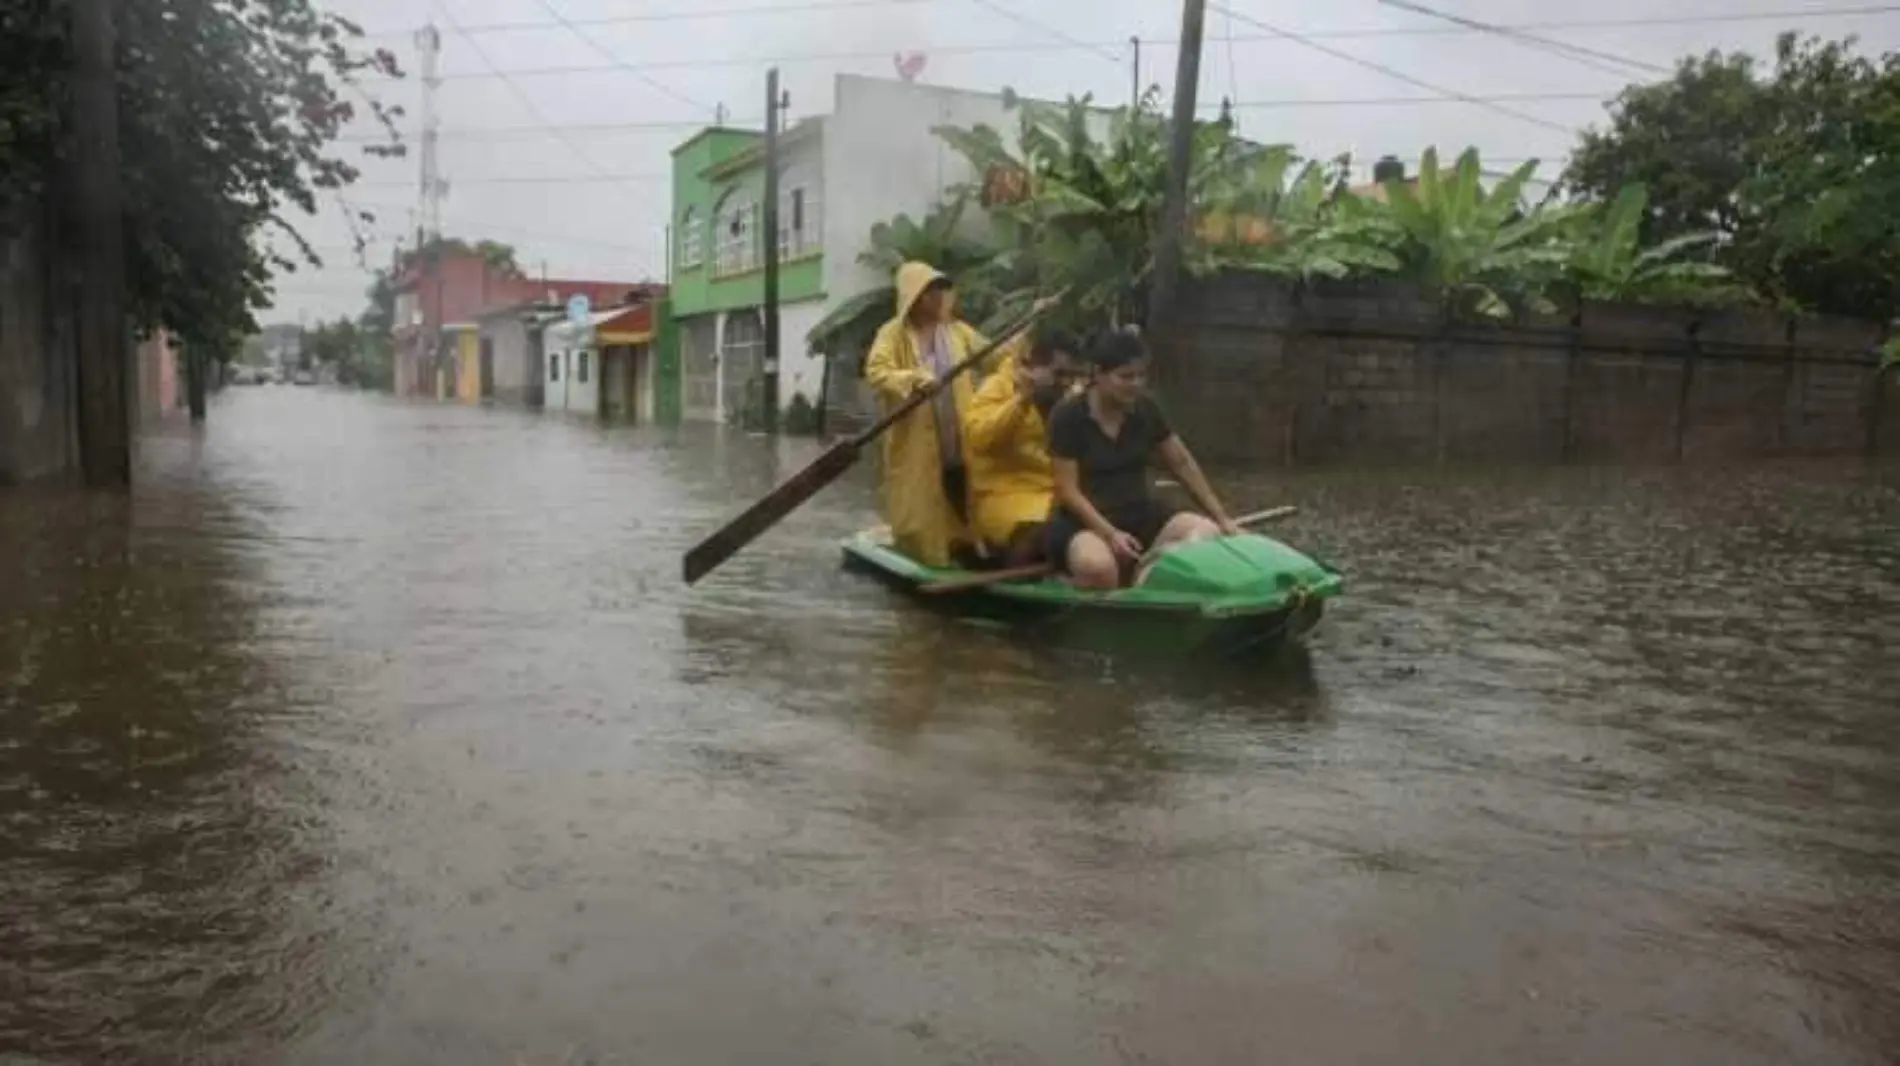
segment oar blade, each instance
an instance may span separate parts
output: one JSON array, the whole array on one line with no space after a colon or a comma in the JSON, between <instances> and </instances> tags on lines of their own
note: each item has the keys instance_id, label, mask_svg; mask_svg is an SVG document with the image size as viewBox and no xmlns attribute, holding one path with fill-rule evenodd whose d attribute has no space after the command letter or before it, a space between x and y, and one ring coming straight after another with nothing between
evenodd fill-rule
<instances>
[{"instance_id":1,"label":"oar blade","mask_svg":"<svg viewBox=\"0 0 1900 1066\"><path fill-rule=\"evenodd\" d=\"M814 461L686 553L682 561L683 579L689 586L715 569L851 468L859 457L861 446L851 439L839 442Z\"/></svg>"}]
</instances>

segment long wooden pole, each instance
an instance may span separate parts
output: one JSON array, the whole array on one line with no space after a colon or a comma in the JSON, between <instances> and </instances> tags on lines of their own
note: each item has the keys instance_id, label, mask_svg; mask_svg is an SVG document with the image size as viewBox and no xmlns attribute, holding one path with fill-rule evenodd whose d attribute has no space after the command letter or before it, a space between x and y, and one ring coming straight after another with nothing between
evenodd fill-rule
<instances>
[{"instance_id":1,"label":"long wooden pole","mask_svg":"<svg viewBox=\"0 0 1900 1066\"><path fill-rule=\"evenodd\" d=\"M130 349L125 311L124 218L113 0L76 0L72 5L72 28L75 53L73 170L81 283L77 304L78 419L81 466L86 484L96 487L128 487L131 479L131 411L128 390Z\"/></svg>"},{"instance_id":2,"label":"long wooden pole","mask_svg":"<svg viewBox=\"0 0 1900 1066\"><path fill-rule=\"evenodd\" d=\"M1179 282L1186 226L1189 212L1188 194L1205 14L1205 0L1184 0L1181 37L1176 70L1165 198L1155 244L1155 261L1151 279L1147 326L1150 332L1166 328L1172 318Z\"/></svg>"}]
</instances>

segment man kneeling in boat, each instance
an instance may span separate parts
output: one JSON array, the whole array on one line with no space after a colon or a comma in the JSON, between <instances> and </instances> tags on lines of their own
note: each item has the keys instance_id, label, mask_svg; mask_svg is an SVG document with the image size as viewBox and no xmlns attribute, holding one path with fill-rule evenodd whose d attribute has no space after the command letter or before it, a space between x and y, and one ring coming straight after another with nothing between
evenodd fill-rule
<instances>
[{"instance_id":1,"label":"man kneeling in boat","mask_svg":"<svg viewBox=\"0 0 1900 1066\"><path fill-rule=\"evenodd\" d=\"M1148 352L1142 339L1132 331L1114 330L1095 337L1087 353L1091 376L1087 389L1058 403L1048 419L1056 506L1047 528L1047 558L1083 589L1114 589L1132 576L1137 585L1146 573L1134 573L1146 553L1156 554L1174 544L1239 532L1185 444L1171 427L1157 401L1147 393ZM1157 499L1149 489L1148 469L1157 457L1209 517L1177 509Z\"/></svg>"},{"instance_id":2,"label":"man kneeling in boat","mask_svg":"<svg viewBox=\"0 0 1900 1066\"><path fill-rule=\"evenodd\" d=\"M968 458L972 527L990 558L1012 568L1040 562L1044 555L1045 525L1051 510L1054 491L1046 419L1058 400L1076 383L1080 373L1080 344L1071 333L1052 327L1039 328L1027 348L1004 362L978 389L965 415L964 438Z\"/></svg>"}]
</instances>

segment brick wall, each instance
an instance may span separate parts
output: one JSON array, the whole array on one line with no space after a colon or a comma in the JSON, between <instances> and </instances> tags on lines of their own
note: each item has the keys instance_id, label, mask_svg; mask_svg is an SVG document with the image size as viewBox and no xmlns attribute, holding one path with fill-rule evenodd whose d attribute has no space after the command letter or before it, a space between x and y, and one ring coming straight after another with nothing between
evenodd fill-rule
<instances>
[{"instance_id":1,"label":"brick wall","mask_svg":"<svg viewBox=\"0 0 1900 1066\"><path fill-rule=\"evenodd\" d=\"M1502 324L1455 323L1415 287L1384 283L1297 286L1235 273L1186 284L1179 329L1155 338L1162 391L1198 453L1218 460L1287 462L1369 458L1404 460L1671 460L1900 452L1900 382L1874 371L1882 330L1875 324L1746 310L1717 311L1591 303L1573 315Z\"/></svg>"}]
</instances>

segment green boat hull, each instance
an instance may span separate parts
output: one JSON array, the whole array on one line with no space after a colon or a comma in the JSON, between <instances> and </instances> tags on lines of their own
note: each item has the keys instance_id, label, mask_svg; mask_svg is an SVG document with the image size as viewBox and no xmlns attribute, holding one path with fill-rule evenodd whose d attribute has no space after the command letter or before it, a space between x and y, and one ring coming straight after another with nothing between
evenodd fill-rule
<instances>
[{"instance_id":1,"label":"green boat hull","mask_svg":"<svg viewBox=\"0 0 1900 1066\"><path fill-rule=\"evenodd\" d=\"M1272 539L1252 534L1184 545L1164 554L1142 586L1105 593L1087 592L1059 579L996 583L938 595L923 592L929 584L972 576L968 570L927 568L892 549L881 532L870 531L847 538L842 545L845 567L873 577L941 611L1020 628L1052 643L1114 653L1169 657L1258 655L1299 640L1320 622L1326 601L1344 590L1338 572Z\"/></svg>"}]
</instances>

